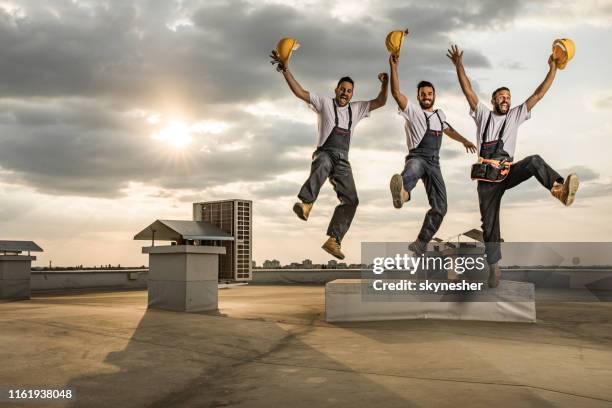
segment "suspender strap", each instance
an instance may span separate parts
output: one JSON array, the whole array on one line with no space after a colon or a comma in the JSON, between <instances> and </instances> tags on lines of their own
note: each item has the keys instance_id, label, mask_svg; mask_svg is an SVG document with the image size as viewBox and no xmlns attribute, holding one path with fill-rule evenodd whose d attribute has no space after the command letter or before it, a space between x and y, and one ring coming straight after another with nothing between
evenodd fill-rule
<instances>
[{"instance_id":1,"label":"suspender strap","mask_svg":"<svg viewBox=\"0 0 612 408\"><path fill-rule=\"evenodd\" d=\"M335 122L335 127L338 127L338 118L336 102L335 98L332 99L334 108Z\"/></svg>"},{"instance_id":2,"label":"suspender strap","mask_svg":"<svg viewBox=\"0 0 612 408\"><path fill-rule=\"evenodd\" d=\"M442 121L440 116L437 109L436 111L435 109L435 113L438 118L438 119L440 123L441 128L441 132L445 131L444 130L444 123L446 123Z\"/></svg>"},{"instance_id":3,"label":"suspender strap","mask_svg":"<svg viewBox=\"0 0 612 408\"><path fill-rule=\"evenodd\" d=\"M441 125L441 129L443 130L443 122L440 117L437 109L436 109L433 114L429 116L428 117L424 110L423 112L426 120L426 122L427 132L430 128L430 117L434 115L434 114L437 116L439 120Z\"/></svg>"},{"instance_id":4,"label":"suspender strap","mask_svg":"<svg viewBox=\"0 0 612 408\"><path fill-rule=\"evenodd\" d=\"M335 98L332 98L333 102L335 119L335 127L338 127L338 118L337 107ZM352 112L351 105L349 102L348 107L349 119L348 130L350 130L352 126Z\"/></svg>"},{"instance_id":5,"label":"suspender strap","mask_svg":"<svg viewBox=\"0 0 612 408\"><path fill-rule=\"evenodd\" d=\"M505 129L507 118L507 114L505 119L498 134L497 143L495 148L495 152L497 153L499 149ZM482 143L484 144L487 137L489 127L491 119L492 113L493 112L490 112L483 133L483 141Z\"/></svg>"}]
</instances>

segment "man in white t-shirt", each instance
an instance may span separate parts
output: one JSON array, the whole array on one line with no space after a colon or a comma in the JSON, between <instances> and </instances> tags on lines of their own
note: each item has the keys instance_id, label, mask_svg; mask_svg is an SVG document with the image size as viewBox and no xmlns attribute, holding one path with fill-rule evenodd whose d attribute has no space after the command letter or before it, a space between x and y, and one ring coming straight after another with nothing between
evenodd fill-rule
<instances>
[{"instance_id":1,"label":"man in white t-shirt","mask_svg":"<svg viewBox=\"0 0 612 408\"><path fill-rule=\"evenodd\" d=\"M391 92L398 105L398 113L405 118L405 131L409 153L406 157L403 173L394 175L391 179L390 186L394 207L398 209L411 198L411 192L419 180L423 181L430 206L416 240L409 245L409 249L419 256L426 251L426 247L440 227L447 210L447 198L445 186L439 163L439 151L441 146L443 133L462 144L466 148L466 152L476 153L476 147L456 131L447 123L444 112L440 109L434 109L436 94L432 83L422 80L417 86L417 96L418 106L409 100L400 90L397 68L399 61L399 56L391 55L389 59L391 82Z\"/></svg>"},{"instance_id":2,"label":"man in white t-shirt","mask_svg":"<svg viewBox=\"0 0 612 408\"><path fill-rule=\"evenodd\" d=\"M348 230L355 214L358 203L358 198L348 157L350 142L355 126L360 120L369 116L369 112L385 105L387 97L388 76L385 72L378 75L381 85L380 92L374 100L366 101L350 102L353 96L354 82L350 77L343 77L338 81L334 98L321 96L303 89L273 50L272 56L274 64L278 64L278 69L282 74L294 95L308 104L318 114L318 137L317 148L313 155L310 175L302 187L298 195L300 201L294 205L293 210L300 219L307 221L313 205L325 180L329 179L340 201L334 212L327 231L328 238L321 248L339 259L345 259L341 249L341 241Z\"/></svg>"},{"instance_id":3,"label":"man in white t-shirt","mask_svg":"<svg viewBox=\"0 0 612 408\"><path fill-rule=\"evenodd\" d=\"M511 96L509 88L501 87L493 92L491 102L494 108L493 112L483 103L479 101L465 72L462 61L463 52L455 45L449 50L447 55L455 65L460 85L470 107L470 113L477 126L477 136L480 161L497 169L502 168L506 173L500 177L492 178L478 178L478 193L483 235L485 241L487 261L489 265L489 286L494 287L498 286L501 273L498 262L501 258L500 243L501 239L499 213L501 200L505 191L518 185L533 176L567 207L573 203L579 183L578 178L575 174L570 174L565 179L554 170L538 155L533 155L513 163L518 127L531 117L531 110L544 96L553 83L557 69L557 64L552 55L548 59L549 70L544 80L527 100L521 105L511 108Z\"/></svg>"}]
</instances>

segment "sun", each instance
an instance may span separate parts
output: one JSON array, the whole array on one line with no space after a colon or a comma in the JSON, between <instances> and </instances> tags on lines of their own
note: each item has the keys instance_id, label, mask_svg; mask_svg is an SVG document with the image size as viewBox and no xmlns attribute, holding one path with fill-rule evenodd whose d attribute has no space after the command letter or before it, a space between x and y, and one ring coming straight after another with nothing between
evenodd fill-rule
<instances>
[{"instance_id":1,"label":"sun","mask_svg":"<svg viewBox=\"0 0 612 408\"><path fill-rule=\"evenodd\" d=\"M163 128L151 136L154 140L159 140L166 143L177 150L181 150L187 147L193 140L190 127L185 122L177 120L172 120Z\"/></svg>"}]
</instances>

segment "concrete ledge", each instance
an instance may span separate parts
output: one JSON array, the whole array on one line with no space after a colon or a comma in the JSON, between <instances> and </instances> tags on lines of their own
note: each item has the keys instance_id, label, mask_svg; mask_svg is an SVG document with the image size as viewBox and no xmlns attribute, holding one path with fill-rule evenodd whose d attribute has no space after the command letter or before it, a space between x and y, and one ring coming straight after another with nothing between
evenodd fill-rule
<instances>
[{"instance_id":1,"label":"concrete ledge","mask_svg":"<svg viewBox=\"0 0 612 408\"><path fill-rule=\"evenodd\" d=\"M414 299L410 300L411 293L398 299L393 300L391 295L382 294L379 300L372 300L371 295L366 302L362 293L362 280L358 279L334 280L326 284L326 322L371 321L414 319L440 319L518 322L536 322L536 313L534 297L535 293L533 284L521 282L501 281L499 287L495 289L487 289L482 292L496 300L492 301L466 301L462 302L434 301L418 301L418 294L414 294ZM530 301L503 300L509 294L514 294L522 291ZM439 299L444 296L438 295Z\"/></svg>"},{"instance_id":2,"label":"concrete ledge","mask_svg":"<svg viewBox=\"0 0 612 408\"><path fill-rule=\"evenodd\" d=\"M359 279L361 276L361 269L253 269L251 284L318 284L322 285L337 279Z\"/></svg>"},{"instance_id":3,"label":"concrete ledge","mask_svg":"<svg viewBox=\"0 0 612 408\"><path fill-rule=\"evenodd\" d=\"M184 254L188 253L199 254L226 254L226 251L225 247L207 246L183 245L167 245L163 246L142 247L142 253L155 254Z\"/></svg>"},{"instance_id":4,"label":"concrete ledge","mask_svg":"<svg viewBox=\"0 0 612 408\"><path fill-rule=\"evenodd\" d=\"M81 289L104 288L129 289L147 289L148 269L138 269L134 270L126 269L124 270L81 270L59 271L32 271L31 276L31 285L32 291L43 291L63 289Z\"/></svg>"}]
</instances>

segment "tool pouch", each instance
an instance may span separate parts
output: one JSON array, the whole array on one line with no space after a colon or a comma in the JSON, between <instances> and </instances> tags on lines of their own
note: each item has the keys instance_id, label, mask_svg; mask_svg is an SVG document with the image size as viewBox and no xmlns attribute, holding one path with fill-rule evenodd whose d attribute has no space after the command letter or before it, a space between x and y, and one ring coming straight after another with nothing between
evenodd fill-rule
<instances>
[{"instance_id":1,"label":"tool pouch","mask_svg":"<svg viewBox=\"0 0 612 408\"><path fill-rule=\"evenodd\" d=\"M489 182L501 182L506 178L509 173L510 169L510 164L503 162L495 163L497 162L484 162L480 161L472 165L471 172L471 179Z\"/></svg>"}]
</instances>

